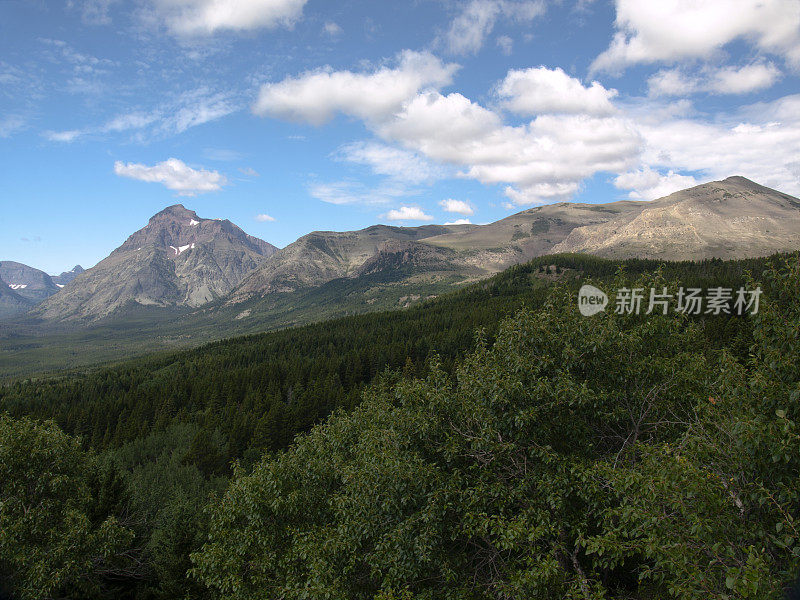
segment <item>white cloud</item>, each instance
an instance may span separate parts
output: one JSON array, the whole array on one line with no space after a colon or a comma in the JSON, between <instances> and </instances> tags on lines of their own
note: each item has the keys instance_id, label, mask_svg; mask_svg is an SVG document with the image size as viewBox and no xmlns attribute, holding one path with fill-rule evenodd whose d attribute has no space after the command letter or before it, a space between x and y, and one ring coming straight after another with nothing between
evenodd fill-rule
<instances>
[{"instance_id":1,"label":"white cloud","mask_svg":"<svg viewBox=\"0 0 800 600\"><path fill-rule=\"evenodd\" d=\"M658 71L648 79L649 93L654 96L684 96L701 92L717 94L743 94L770 87L781 77L781 72L774 64L769 63L756 63L740 67L730 66L715 68L705 68L699 73L691 75L678 68Z\"/></svg>"},{"instance_id":2,"label":"white cloud","mask_svg":"<svg viewBox=\"0 0 800 600\"><path fill-rule=\"evenodd\" d=\"M504 107L518 114L525 115L535 115L541 113L558 113L587 114L601 116L613 114L616 110L611 101L617 94L617 90L604 88L599 82L594 81L587 88L577 79L568 75L560 68L551 69L541 66L522 70L510 70L497 89L497 93L503 100Z\"/></svg>"},{"instance_id":3,"label":"white cloud","mask_svg":"<svg viewBox=\"0 0 800 600\"><path fill-rule=\"evenodd\" d=\"M183 92L171 100L149 111L135 110L115 116L101 125L90 127L57 132L49 131L43 134L49 141L70 142L87 135L101 135L117 133L134 132L136 141L147 141L148 137L159 137L180 134L193 127L217 120L239 110L241 106L229 92L215 92L205 87Z\"/></svg>"},{"instance_id":4,"label":"white cloud","mask_svg":"<svg viewBox=\"0 0 800 600\"><path fill-rule=\"evenodd\" d=\"M389 211L381 217L391 221L432 221L433 217L427 214L421 209L417 207L402 206L398 209L393 209Z\"/></svg>"},{"instance_id":5,"label":"white cloud","mask_svg":"<svg viewBox=\"0 0 800 600\"><path fill-rule=\"evenodd\" d=\"M220 190L222 186L228 183L226 177L215 171L211 171L203 169L193 169L177 158L172 158L152 166L148 166L140 163L125 163L117 160L114 165L114 171L116 175L144 181L160 183L169 189L175 191L180 195L192 196L198 193L203 193Z\"/></svg>"},{"instance_id":6,"label":"white cloud","mask_svg":"<svg viewBox=\"0 0 800 600\"><path fill-rule=\"evenodd\" d=\"M406 186L388 183L374 188L370 188L358 182L344 180L334 182L316 183L309 186L309 194L313 197L328 203L338 205L381 205L394 201L398 198L409 195Z\"/></svg>"},{"instance_id":7,"label":"white cloud","mask_svg":"<svg viewBox=\"0 0 800 600\"><path fill-rule=\"evenodd\" d=\"M498 18L503 17L516 21L528 22L545 12L545 4L541 1L520 1L514 2L506 0L471 0L456 17L444 37L444 41L450 53L455 54L475 54L483 45L486 38L492 31Z\"/></svg>"},{"instance_id":8,"label":"white cloud","mask_svg":"<svg viewBox=\"0 0 800 600\"><path fill-rule=\"evenodd\" d=\"M21 117L17 115L8 115L0 118L0 138L7 138L23 128L25 125L25 120Z\"/></svg>"},{"instance_id":9,"label":"white cloud","mask_svg":"<svg viewBox=\"0 0 800 600\"><path fill-rule=\"evenodd\" d=\"M732 41L745 40L751 43L759 50L782 55L790 62L800 67L800 4L794 0L711 0L661 0L644 2L640 0L616 0L616 32L608 49L594 60L591 71L617 71L631 64L670 61L693 58L707 58Z\"/></svg>"},{"instance_id":10,"label":"white cloud","mask_svg":"<svg viewBox=\"0 0 800 600\"><path fill-rule=\"evenodd\" d=\"M171 32L180 35L207 35L223 30L252 30L260 28L290 27L301 18L303 8L308 0L154 0L152 7L155 18L162 22L166 23Z\"/></svg>"},{"instance_id":11,"label":"white cloud","mask_svg":"<svg viewBox=\"0 0 800 600\"><path fill-rule=\"evenodd\" d=\"M446 199L439 202L439 203L446 212L464 215L474 215L474 208L466 201L453 199Z\"/></svg>"},{"instance_id":12,"label":"white cloud","mask_svg":"<svg viewBox=\"0 0 800 600\"><path fill-rule=\"evenodd\" d=\"M215 92L205 87L202 87L182 93L170 106L163 108L160 126L164 132L181 133L190 128L220 119L240 109L239 105L229 92Z\"/></svg>"},{"instance_id":13,"label":"white cloud","mask_svg":"<svg viewBox=\"0 0 800 600\"><path fill-rule=\"evenodd\" d=\"M65 143L69 143L83 135L83 132L79 130L68 130L64 131L47 131L42 134L48 141Z\"/></svg>"},{"instance_id":14,"label":"white cloud","mask_svg":"<svg viewBox=\"0 0 800 600\"><path fill-rule=\"evenodd\" d=\"M695 78L690 77L680 69L670 69L659 71L648 78L648 91L651 96L684 96L692 94L698 91L699 85L699 81Z\"/></svg>"},{"instance_id":15,"label":"white cloud","mask_svg":"<svg viewBox=\"0 0 800 600\"><path fill-rule=\"evenodd\" d=\"M617 173L628 170L637 164L641 138L631 122L621 115L601 116L590 114L540 114L527 124L512 126L505 123L499 114L480 105L457 93L445 95L430 89L417 92L419 78L414 78L414 85L401 85L401 91L392 90L391 76L386 76L386 85L382 86L369 75L326 71L319 82L317 73L290 80L291 85L281 91L279 102L270 101L261 113L322 123L338 110L363 119L366 125L382 139L428 160L462 169L457 176L475 179L486 184L507 184L506 195L518 205L567 199L578 190L582 180L602 171ZM371 165L376 172L396 177L403 173L421 173L408 178L421 180L424 172L417 161L378 146L355 146L350 153L355 161ZM585 94L579 103L598 113L609 110L611 92L599 86L585 88L576 80L572 80ZM371 199L345 185L314 190L317 197L329 202L343 203ZM356 78L355 88L342 95L339 84L331 86L327 83L341 79L345 82ZM435 65L438 73L450 72L428 54L424 64ZM546 103L541 99L538 109L563 110L555 101ZM572 88L571 78L556 72L557 79ZM368 97L367 90L375 91L379 98ZM389 89L389 101L379 100ZM272 96L275 87L267 89L267 95ZM576 112L578 106L566 106Z\"/></svg>"},{"instance_id":16,"label":"white cloud","mask_svg":"<svg viewBox=\"0 0 800 600\"><path fill-rule=\"evenodd\" d=\"M341 147L338 154L347 161L368 166L377 174L387 176L395 180L413 183L429 182L444 176L446 170L432 163L416 153L374 142L355 142Z\"/></svg>"},{"instance_id":17,"label":"white cloud","mask_svg":"<svg viewBox=\"0 0 800 600\"><path fill-rule=\"evenodd\" d=\"M680 175L671 170L665 175L646 167L642 169L621 174L614 179L614 185L619 189L630 190L629 197L633 199L652 200L666 196L680 190L695 186L699 183L693 176Z\"/></svg>"},{"instance_id":18,"label":"white cloud","mask_svg":"<svg viewBox=\"0 0 800 600\"><path fill-rule=\"evenodd\" d=\"M276 221L276 219L268 214L263 213L261 214L256 215L255 219L260 222L272 222Z\"/></svg>"},{"instance_id":19,"label":"white cloud","mask_svg":"<svg viewBox=\"0 0 800 600\"><path fill-rule=\"evenodd\" d=\"M747 93L772 86L780 78L781 72L773 63L747 65L741 68L731 67L722 68L713 73L711 80L711 89L720 93L735 94Z\"/></svg>"},{"instance_id":20,"label":"white cloud","mask_svg":"<svg viewBox=\"0 0 800 600\"><path fill-rule=\"evenodd\" d=\"M497 45L505 56L510 56L513 51L513 39L506 35L502 35L497 38L496 43Z\"/></svg>"},{"instance_id":21,"label":"white cloud","mask_svg":"<svg viewBox=\"0 0 800 600\"><path fill-rule=\"evenodd\" d=\"M580 182L576 181L554 181L529 184L518 189L508 185L505 189L505 194L512 202L504 205L507 209L520 206L537 205L562 201L567 201L580 191L581 187Z\"/></svg>"},{"instance_id":22,"label":"white cloud","mask_svg":"<svg viewBox=\"0 0 800 600\"><path fill-rule=\"evenodd\" d=\"M461 225L472 224L470 220L467 218L462 218L449 222L445 222L444 225Z\"/></svg>"},{"instance_id":23,"label":"white cloud","mask_svg":"<svg viewBox=\"0 0 800 600\"><path fill-rule=\"evenodd\" d=\"M92 25L107 25L111 23L109 12L110 6L119 0L68 0L67 5L68 8L80 8L82 20L85 24Z\"/></svg>"},{"instance_id":24,"label":"white cloud","mask_svg":"<svg viewBox=\"0 0 800 600\"><path fill-rule=\"evenodd\" d=\"M620 117L595 117L588 115L541 115L526 125L514 126L505 125L497 114L456 93L445 96L432 92L418 96L406 104L403 111L377 129L383 137L395 140L435 160L465 167L462 175L489 184L503 183L512 184L505 193L517 204L534 204L539 202L566 199L577 191L580 181L600 171L619 172L631 167L640 149L640 137L632 123Z\"/></svg>"},{"instance_id":25,"label":"white cloud","mask_svg":"<svg viewBox=\"0 0 800 600\"><path fill-rule=\"evenodd\" d=\"M342 29L337 23L328 21L323 26L323 31L331 37L335 37L342 34Z\"/></svg>"},{"instance_id":26,"label":"white cloud","mask_svg":"<svg viewBox=\"0 0 800 600\"><path fill-rule=\"evenodd\" d=\"M120 132L135 129L139 129L147 126L157 121L159 117L156 113L148 113L133 112L126 114L118 115L106 123L101 129L105 132Z\"/></svg>"},{"instance_id":27,"label":"white cloud","mask_svg":"<svg viewBox=\"0 0 800 600\"><path fill-rule=\"evenodd\" d=\"M642 163L654 169L681 172L701 172L706 179L720 179L733 175L742 175L767 186L795 195L800 194L800 179L792 166L800 155L800 94L787 96L771 102L759 103L728 113L719 113L708 119L654 115L644 106L633 113L644 141Z\"/></svg>"},{"instance_id":28,"label":"white cloud","mask_svg":"<svg viewBox=\"0 0 800 600\"><path fill-rule=\"evenodd\" d=\"M430 87L437 88L449 84L458 66L451 64L444 64L430 53L405 50L401 53L394 68L380 67L369 73L356 73L349 71L334 71L329 68L305 73L295 78L287 78L280 82L264 84L252 109L258 115L268 115L294 121L300 121L320 125L329 120L338 112L365 120L381 120L399 110L403 102L421 90Z\"/></svg>"},{"instance_id":29,"label":"white cloud","mask_svg":"<svg viewBox=\"0 0 800 600\"><path fill-rule=\"evenodd\" d=\"M250 177L259 177L260 175L256 170L250 167L245 167L243 168L239 168L239 171L244 175Z\"/></svg>"}]
</instances>

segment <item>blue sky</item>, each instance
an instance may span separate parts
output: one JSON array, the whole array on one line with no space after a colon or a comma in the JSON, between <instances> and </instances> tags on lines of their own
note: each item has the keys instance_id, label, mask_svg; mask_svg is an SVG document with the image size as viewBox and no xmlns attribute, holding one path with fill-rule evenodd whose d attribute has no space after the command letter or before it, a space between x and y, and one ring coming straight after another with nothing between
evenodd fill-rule
<instances>
[{"instance_id":1,"label":"blue sky","mask_svg":"<svg viewBox=\"0 0 800 600\"><path fill-rule=\"evenodd\" d=\"M0 198L5 233L0 240L0 260L17 260L56 274L78 263L91 267L165 206L180 202L203 217L227 217L250 233L282 247L308 231L357 229L379 222L403 225L468 221L484 224L537 204L565 201L603 202L629 198L652 199L695 184L738 174L800 196L800 3L796 0L615 0L421 0L402 2L291 0L5 0L0 3Z\"/></svg>"}]
</instances>

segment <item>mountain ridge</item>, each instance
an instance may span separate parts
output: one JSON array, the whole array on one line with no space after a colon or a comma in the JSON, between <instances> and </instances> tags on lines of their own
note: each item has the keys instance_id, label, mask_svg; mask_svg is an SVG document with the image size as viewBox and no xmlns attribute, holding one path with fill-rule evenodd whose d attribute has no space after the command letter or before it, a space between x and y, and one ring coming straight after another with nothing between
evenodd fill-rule
<instances>
[{"instance_id":1,"label":"mountain ridge","mask_svg":"<svg viewBox=\"0 0 800 600\"><path fill-rule=\"evenodd\" d=\"M800 199L760 185L739 175L695 186L652 201L623 200L602 204L564 202L530 208L485 225L430 225L401 227L379 224L355 231L313 231L281 249L247 234L228 220L202 218L179 203L152 215L146 226L135 232L96 266L76 276L62 290L31 311L30 316L46 321L73 320L95 321L133 305L171 307L230 306L255 302L274 294L291 294L343 279L370 278L372 286L393 286L399 296L407 296L415 286L443 289L477 281L532 258L555 253L585 253L610 258L651 258L669 260L696 260L706 258L751 258L800 249Z\"/></svg>"}]
</instances>

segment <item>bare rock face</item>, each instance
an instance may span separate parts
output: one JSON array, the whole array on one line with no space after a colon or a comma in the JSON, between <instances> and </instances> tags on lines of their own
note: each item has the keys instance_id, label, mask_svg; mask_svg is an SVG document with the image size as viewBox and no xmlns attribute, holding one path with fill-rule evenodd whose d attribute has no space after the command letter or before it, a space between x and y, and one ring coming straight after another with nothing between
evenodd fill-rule
<instances>
[{"instance_id":1,"label":"bare rock face","mask_svg":"<svg viewBox=\"0 0 800 600\"><path fill-rule=\"evenodd\" d=\"M29 300L34 304L42 301L58 292L60 288L55 284L47 273L24 264L12 261L0 261L0 277L10 289L20 296Z\"/></svg>"},{"instance_id":2,"label":"bare rock face","mask_svg":"<svg viewBox=\"0 0 800 600\"><path fill-rule=\"evenodd\" d=\"M430 225L418 227L395 227L383 225L375 225L359 231L343 232L324 231L307 234L281 250L247 277L229 298L229 303L238 303L254 297L261 297L274 292L288 292L303 288L318 286L338 278L359 276L361 267L390 242L413 242L433 236L464 230L473 226L452 226Z\"/></svg>"},{"instance_id":3,"label":"bare rock face","mask_svg":"<svg viewBox=\"0 0 800 600\"><path fill-rule=\"evenodd\" d=\"M79 264L74 267L69 271L62 272L60 275L55 276L51 276L51 278L56 285L60 287L63 287L77 276L85 271Z\"/></svg>"},{"instance_id":4,"label":"bare rock face","mask_svg":"<svg viewBox=\"0 0 800 600\"><path fill-rule=\"evenodd\" d=\"M624 215L601 224L588 225L576 228L561 242L553 247L552 252L584 252L612 258L638 257L671 260L694 260L713 257L727 259L764 256L781 251L790 251L800 249L800 200L755 183L743 177L737 176L683 190L643 205L640 211Z\"/></svg>"},{"instance_id":5,"label":"bare rock face","mask_svg":"<svg viewBox=\"0 0 800 600\"><path fill-rule=\"evenodd\" d=\"M626 215L637 214L647 202L622 201L608 204L560 203L532 208L487 225L475 226L466 231L431 237L424 240L425 244L452 249L460 252L460 259L478 267L482 267L489 273L494 273L537 256L553 253L553 248L579 227L601 224Z\"/></svg>"},{"instance_id":6,"label":"bare rock face","mask_svg":"<svg viewBox=\"0 0 800 600\"><path fill-rule=\"evenodd\" d=\"M31 308L35 303L33 300L23 297L10 288L7 283L0 278L0 319L23 313Z\"/></svg>"},{"instance_id":7,"label":"bare rock face","mask_svg":"<svg viewBox=\"0 0 800 600\"><path fill-rule=\"evenodd\" d=\"M277 248L244 232L230 221L201 218L181 205L174 205L151 217L147 226L134 233L105 259L92 268L78 275L64 287L60 293L38 307L32 314L46 319L97 320L130 305L199 306L228 294L251 271L275 253Z\"/></svg>"}]
</instances>

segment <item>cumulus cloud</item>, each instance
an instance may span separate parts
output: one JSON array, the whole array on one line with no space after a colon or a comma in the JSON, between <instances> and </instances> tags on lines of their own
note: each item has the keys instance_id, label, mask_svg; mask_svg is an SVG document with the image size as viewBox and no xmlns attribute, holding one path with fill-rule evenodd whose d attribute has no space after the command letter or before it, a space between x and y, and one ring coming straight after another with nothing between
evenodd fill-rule
<instances>
[{"instance_id":1,"label":"cumulus cloud","mask_svg":"<svg viewBox=\"0 0 800 600\"><path fill-rule=\"evenodd\" d=\"M405 50L399 55L395 68L384 66L367 73L355 73L351 71L334 71L329 68L308 72L296 77L263 85L252 110L257 114L320 125L328 121L338 112L365 120L380 120L399 110L403 102L424 88L432 87L437 88L449 84L458 66L453 64L444 64L430 53Z\"/></svg>"},{"instance_id":2,"label":"cumulus cloud","mask_svg":"<svg viewBox=\"0 0 800 600\"><path fill-rule=\"evenodd\" d=\"M160 21L165 23L173 34L191 36L212 34L218 31L229 30L251 30L263 28L290 27L301 18L303 8L308 0L153 0L152 9L154 16Z\"/></svg>"},{"instance_id":3,"label":"cumulus cloud","mask_svg":"<svg viewBox=\"0 0 800 600\"><path fill-rule=\"evenodd\" d=\"M180 195L191 196L198 194L219 190L228 183L224 175L217 172L203 169L193 169L177 158L169 158L168 160L149 166L139 163L125 163L117 160L114 165L114 172L119 176L135 179L142 181L160 183L169 189L175 191Z\"/></svg>"},{"instance_id":4,"label":"cumulus cloud","mask_svg":"<svg viewBox=\"0 0 800 600\"><path fill-rule=\"evenodd\" d=\"M595 80L587 88L578 80L568 75L561 68L549 69L541 65L540 67L509 71L497 89L497 93L502 100L502 105L509 110L521 115L535 115L541 113L566 113L602 116L613 114L616 110L611 101L618 93L613 89L607 89Z\"/></svg>"},{"instance_id":5,"label":"cumulus cloud","mask_svg":"<svg viewBox=\"0 0 800 600\"><path fill-rule=\"evenodd\" d=\"M527 102L523 108L556 111L560 114L542 112L526 125L511 126L505 123L501 115L457 93L445 95L434 89L421 89L419 74L405 77L411 84L397 84L397 74L354 75L350 71L317 73L289 79L271 86L261 95L269 98L268 103L259 102L260 113L321 123L338 111L360 118L381 139L427 160L459 169L458 175L489 184L507 184L506 195L516 204L520 205L567 199L579 189L580 181L600 171L620 172L634 167L640 147L640 136L628 120L619 115L601 116L613 110L610 102L613 92L598 85L587 87L562 72L546 71L545 78L554 74L561 87L551 86L547 94L531 99L524 88L513 83L507 84L509 98ZM377 146L354 146L348 153L354 161L371 165L376 172L396 176L401 172L415 174L420 181L426 172L417 159ZM430 83L448 81L451 70L429 55L411 54L414 62L426 65L424 71L434 71L439 76L426 78ZM326 201L342 202L339 188L323 190ZM348 91L343 82L355 80L355 89ZM559 88L563 92L562 104L555 101ZM580 105L594 113L576 113ZM406 73L402 65L410 61L403 58L399 72ZM582 91L580 98L574 101L577 89ZM281 90L277 101L274 93L277 88ZM370 96L366 90L376 91L377 96ZM353 198L349 189L343 198ZM522 79L509 77L509 83ZM342 78L343 84L330 84ZM520 72L523 79L531 73Z\"/></svg>"},{"instance_id":6,"label":"cumulus cloud","mask_svg":"<svg viewBox=\"0 0 800 600\"><path fill-rule=\"evenodd\" d=\"M381 217L391 221L432 221L433 217L427 214L421 209L418 207L403 206L398 209L393 209L389 211Z\"/></svg>"},{"instance_id":7,"label":"cumulus cloud","mask_svg":"<svg viewBox=\"0 0 800 600\"><path fill-rule=\"evenodd\" d=\"M671 170L664 174L647 167L621 174L614 179L614 185L619 189L630 190L629 196L631 199L652 200L663 197L678 191L697 185L699 182L692 176L681 175Z\"/></svg>"},{"instance_id":8,"label":"cumulus cloud","mask_svg":"<svg viewBox=\"0 0 800 600\"><path fill-rule=\"evenodd\" d=\"M466 216L474 214L474 208L467 202L462 200L450 199L446 199L439 202L440 205L446 212L464 215Z\"/></svg>"},{"instance_id":9,"label":"cumulus cloud","mask_svg":"<svg viewBox=\"0 0 800 600\"><path fill-rule=\"evenodd\" d=\"M753 44L758 50L780 54L796 66L800 66L800 2L784 0L738 0L732 5L731 0L705 0L698 2L683 0L663 0L648 2L637 0L616 0L616 32L608 49L596 58L592 65L592 71L618 71L629 65L695 58L708 58L727 44L736 40L744 40Z\"/></svg>"},{"instance_id":10,"label":"cumulus cloud","mask_svg":"<svg viewBox=\"0 0 800 600\"><path fill-rule=\"evenodd\" d=\"M643 108L634 115L643 140L642 163L654 169L682 172L701 172L709 179L720 179L733 175L742 175L760 183L796 195L800 194L800 178L792 166L800 155L800 93L769 102L757 103L729 113L720 113L709 119L653 115Z\"/></svg>"},{"instance_id":11,"label":"cumulus cloud","mask_svg":"<svg viewBox=\"0 0 800 600\"><path fill-rule=\"evenodd\" d=\"M742 67L727 67L719 69L711 75L711 89L719 93L734 94L746 93L770 87L780 78L781 72L774 64L770 63L749 65Z\"/></svg>"},{"instance_id":12,"label":"cumulus cloud","mask_svg":"<svg viewBox=\"0 0 800 600\"><path fill-rule=\"evenodd\" d=\"M380 135L396 140L436 160L464 167L462 175L487 184L508 183L506 194L515 204L520 205L567 199L576 192L581 181L599 171L619 172L628 168L639 152L640 138L632 123L620 117L596 117L589 115L540 115L527 124L519 126L505 125L497 114L456 93L445 96L434 92L418 96L406 104L403 111L379 128Z\"/></svg>"},{"instance_id":13,"label":"cumulus cloud","mask_svg":"<svg viewBox=\"0 0 800 600\"><path fill-rule=\"evenodd\" d=\"M257 221L262 222L272 222L276 221L276 219L268 214L263 213L261 214L257 214L255 218Z\"/></svg>"},{"instance_id":14,"label":"cumulus cloud","mask_svg":"<svg viewBox=\"0 0 800 600\"><path fill-rule=\"evenodd\" d=\"M505 0L470 0L453 20L443 40L450 53L459 55L476 53L483 45L486 39L494 28L497 21L501 17L520 22L529 22L545 12L545 4L541 1L518 1L514 2Z\"/></svg>"},{"instance_id":15,"label":"cumulus cloud","mask_svg":"<svg viewBox=\"0 0 800 600\"><path fill-rule=\"evenodd\" d=\"M699 73L691 75L678 68L662 70L651 76L648 80L649 93L654 96L683 96L702 92L716 94L743 94L767 88L771 86L781 78L781 71L772 62L749 64L741 67L729 66L714 68L705 68Z\"/></svg>"},{"instance_id":16,"label":"cumulus cloud","mask_svg":"<svg viewBox=\"0 0 800 600\"><path fill-rule=\"evenodd\" d=\"M395 180L412 183L429 182L444 176L445 171L442 167L435 165L417 153L374 142L355 142L344 146L339 149L338 156L350 162L367 166L376 174L387 176Z\"/></svg>"},{"instance_id":17,"label":"cumulus cloud","mask_svg":"<svg viewBox=\"0 0 800 600\"><path fill-rule=\"evenodd\" d=\"M446 225L461 225L472 224L470 220L467 218L460 218L462 219L457 219L453 221L443 223Z\"/></svg>"},{"instance_id":18,"label":"cumulus cloud","mask_svg":"<svg viewBox=\"0 0 800 600\"><path fill-rule=\"evenodd\" d=\"M558 69L539 68L511 72L494 90L517 112L533 116L527 123L509 124L501 114L460 94L405 86L402 94L393 94L393 101L375 109L374 99L355 99L348 107L340 98L330 101L323 91L324 111L309 110L306 95L287 95L279 114L321 121L338 111L358 117L383 143L363 142L342 148L339 154L389 178L387 185L372 189L346 181L312 187L315 196L328 202L376 204L394 201L410 193L399 181L425 182L429 164L449 166L457 176L476 180L487 185L501 185L511 208L568 200L581 190L584 181L598 173L611 173L618 188L628 190L632 198L652 199L705 180L739 174L793 194L800 191L796 156L800 155L800 94L707 118L693 111L686 101L661 104L652 98L614 104L615 91L596 84L585 85ZM759 72L728 68L700 70L707 85L730 92L753 86ZM684 71L675 71L678 86ZM337 72L327 72L325 76L336 80ZM757 63L770 71L769 63Z\"/></svg>"}]
</instances>

